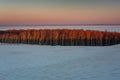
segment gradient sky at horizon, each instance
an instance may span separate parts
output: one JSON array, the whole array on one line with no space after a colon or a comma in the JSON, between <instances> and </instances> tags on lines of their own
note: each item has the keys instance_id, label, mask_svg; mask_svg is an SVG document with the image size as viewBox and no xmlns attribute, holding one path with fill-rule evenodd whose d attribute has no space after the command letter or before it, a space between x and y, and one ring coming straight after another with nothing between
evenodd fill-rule
<instances>
[{"instance_id":1,"label":"gradient sky at horizon","mask_svg":"<svg viewBox=\"0 0 120 80\"><path fill-rule=\"evenodd\" d=\"M29 25L33 24L120 24L120 0L0 0L0 25L21 25L25 24Z\"/></svg>"}]
</instances>

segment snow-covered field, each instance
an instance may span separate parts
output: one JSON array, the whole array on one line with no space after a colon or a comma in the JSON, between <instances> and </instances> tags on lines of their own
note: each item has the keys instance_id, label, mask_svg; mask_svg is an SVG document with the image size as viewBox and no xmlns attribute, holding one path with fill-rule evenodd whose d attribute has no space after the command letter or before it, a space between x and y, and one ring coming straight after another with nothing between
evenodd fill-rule
<instances>
[{"instance_id":1,"label":"snow-covered field","mask_svg":"<svg viewBox=\"0 0 120 80\"><path fill-rule=\"evenodd\" d=\"M96 47L72 46L46 46L26 45L14 45L0 44L0 80L120 80L120 45L111 46L101 47Z\"/></svg>"},{"instance_id":2,"label":"snow-covered field","mask_svg":"<svg viewBox=\"0 0 120 80\"><path fill-rule=\"evenodd\" d=\"M106 26L0 26L0 30L11 30L15 29L16 30L23 29L27 30L25 29L78 29L91 30L96 30L105 31L105 30L113 32L115 31L116 32L120 32L120 25L112 26L108 26L110 25Z\"/></svg>"}]
</instances>

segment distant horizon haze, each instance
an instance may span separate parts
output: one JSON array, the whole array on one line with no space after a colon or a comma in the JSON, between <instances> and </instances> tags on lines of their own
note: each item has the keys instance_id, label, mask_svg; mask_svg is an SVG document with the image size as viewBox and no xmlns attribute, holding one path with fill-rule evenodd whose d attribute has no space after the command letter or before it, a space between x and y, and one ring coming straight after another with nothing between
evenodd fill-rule
<instances>
[{"instance_id":1,"label":"distant horizon haze","mask_svg":"<svg viewBox=\"0 0 120 80\"><path fill-rule=\"evenodd\" d=\"M0 30L18 30L22 29L26 30L31 29L38 29L36 30L41 29L77 29L90 30L94 30L105 31L108 30L106 31L116 32L120 32L120 25L75 25L77 26L73 25L69 26L70 25L53 25L47 26L43 25L39 26L31 26L33 25L29 26L24 26L26 25L22 26L0 26Z\"/></svg>"}]
</instances>

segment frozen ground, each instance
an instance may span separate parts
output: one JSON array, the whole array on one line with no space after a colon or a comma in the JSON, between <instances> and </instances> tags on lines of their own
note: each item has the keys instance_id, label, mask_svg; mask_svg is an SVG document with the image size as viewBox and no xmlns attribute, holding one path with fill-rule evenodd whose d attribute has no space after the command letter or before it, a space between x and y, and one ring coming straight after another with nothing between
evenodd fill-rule
<instances>
[{"instance_id":1,"label":"frozen ground","mask_svg":"<svg viewBox=\"0 0 120 80\"><path fill-rule=\"evenodd\" d=\"M0 26L0 30L6 30L10 29L10 30L14 29L18 30L21 29L80 29L89 30L87 29L92 30L96 30L105 31L105 30L114 32L114 31L116 32L120 32L120 25L115 26L111 26L107 25L109 26Z\"/></svg>"},{"instance_id":2,"label":"frozen ground","mask_svg":"<svg viewBox=\"0 0 120 80\"><path fill-rule=\"evenodd\" d=\"M53 46L45 46L25 45L12 45L0 44L0 80L120 80L120 45L111 46L107 47L73 47L67 46L63 47L57 46L51 47Z\"/></svg>"}]
</instances>

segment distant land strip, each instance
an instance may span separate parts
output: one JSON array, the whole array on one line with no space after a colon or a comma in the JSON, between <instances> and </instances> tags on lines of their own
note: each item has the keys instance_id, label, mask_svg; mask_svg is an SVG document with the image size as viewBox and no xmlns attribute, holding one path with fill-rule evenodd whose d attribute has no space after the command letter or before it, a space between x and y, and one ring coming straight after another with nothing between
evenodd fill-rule
<instances>
[{"instance_id":1,"label":"distant land strip","mask_svg":"<svg viewBox=\"0 0 120 80\"><path fill-rule=\"evenodd\" d=\"M91 30L84 30L80 29L76 30L72 29L43 29L37 30L32 29L28 30L12 30L0 31L0 43L9 43L28 44L45 45L49 45L54 46L58 45L65 46L107 46L111 45L120 44L120 33L118 32L99 31Z\"/></svg>"}]
</instances>

